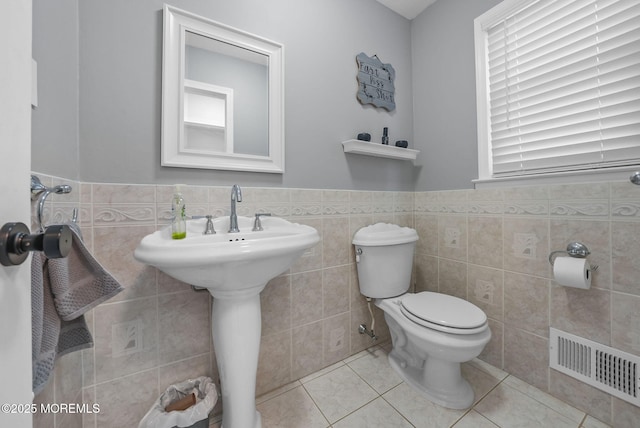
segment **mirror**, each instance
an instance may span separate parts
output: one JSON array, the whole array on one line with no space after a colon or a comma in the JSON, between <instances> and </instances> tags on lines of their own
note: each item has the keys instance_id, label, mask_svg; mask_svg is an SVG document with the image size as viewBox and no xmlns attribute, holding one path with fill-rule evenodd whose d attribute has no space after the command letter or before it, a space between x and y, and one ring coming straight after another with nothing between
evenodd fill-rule
<instances>
[{"instance_id":1,"label":"mirror","mask_svg":"<svg viewBox=\"0 0 640 428\"><path fill-rule=\"evenodd\" d=\"M284 116L283 73L284 49L282 45L170 6L164 5L162 140L161 166L280 173L284 173Z\"/></svg>"}]
</instances>

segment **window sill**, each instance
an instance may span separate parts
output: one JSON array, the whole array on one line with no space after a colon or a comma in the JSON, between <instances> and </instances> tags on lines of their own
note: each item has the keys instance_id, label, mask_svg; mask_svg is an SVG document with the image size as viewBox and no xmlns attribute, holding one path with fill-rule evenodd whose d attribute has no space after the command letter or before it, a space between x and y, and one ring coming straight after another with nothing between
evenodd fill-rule
<instances>
[{"instance_id":1,"label":"window sill","mask_svg":"<svg viewBox=\"0 0 640 428\"><path fill-rule=\"evenodd\" d=\"M560 184L598 182L619 181L628 181L633 173L640 170L640 165L612 168L576 171L559 172L513 177L487 178L472 179L475 189L482 189L512 187L516 187L532 185Z\"/></svg>"}]
</instances>

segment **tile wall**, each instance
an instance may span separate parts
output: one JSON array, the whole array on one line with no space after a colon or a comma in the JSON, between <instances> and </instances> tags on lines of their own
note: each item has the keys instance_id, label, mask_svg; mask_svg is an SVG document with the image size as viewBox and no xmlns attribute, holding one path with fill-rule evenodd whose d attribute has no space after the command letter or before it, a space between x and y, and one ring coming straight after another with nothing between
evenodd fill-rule
<instances>
[{"instance_id":1,"label":"tile wall","mask_svg":"<svg viewBox=\"0 0 640 428\"><path fill-rule=\"evenodd\" d=\"M359 293L350 238L359 227L381 221L416 227L420 236L414 269L417 290L436 290L468 299L487 311L494 337L480 358L608 422L620 412L640 417L639 409L547 368L548 326L552 326L640 356L640 265L633 250L640 240L640 187L622 183L435 192L385 192L266 188L244 188L238 214L251 216L256 212L267 212L317 228L323 240L288 271L272 281L261 295L263 324L257 387L259 395L350 356L371 345L370 339L357 333L357 325L370 322L366 303ZM176 381L203 374L218 378L210 333L210 297L135 261L131 253L142 237L169 223L172 186L77 183L65 181L75 187L71 195L53 195L46 214L58 223L69 218L74 207L79 207L84 240L96 257L127 289L87 315L95 340L95 348L61 358L50 386L37 398L42 401L99 403L101 412L62 421L36 421L33 426L96 427L135 426L163 389ZM550 250L563 249L571 239L583 241L592 251L591 261L599 265L591 290L568 289L554 284L547 258ZM189 186L183 190L189 215L228 215L230 188ZM381 313L376 309L376 324L383 340L389 337ZM60 183L59 179L39 175L46 185Z\"/></svg>"},{"instance_id":2,"label":"tile wall","mask_svg":"<svg viewBox=\"0 0 640 428\"><path fill-rule=\"evenodd\" d=\"M99 184L64 182L75 187L70 195L52 195L46 206L45 218L53 218L47 223L60 223L70 219L74 207L80 207L79 221L85 241L95 256L127 289L91 312L88 317L96 347L77 354L73 362L60 359L60 373L38 399L45 401L76 402L80 391L85 402L100 404L101 413L85 416L76 426L93 427L135 426L161 392L171 383L199 375L218 377L210 330L210 295L205 292L195 292L188 286L134 260L131 254L142 237L169 223L172 186ZM371 323L366 303L358 291L350 237L359 227L381 221L413 226L413 192L371 192L262 188L243 188L243 201L237 205L239 215L253 216L257 212L266 212L315 227L321 235L321 242L286 272L271 281L262 294L262 337L256 393L261 394L341 360L372 345L371 339L356 332L360 323ZM229 215L230 188L188 186L183 189L188 215ZM381 342L389 338L381 312L376 319ZM56 382L72 385L73 393L53 394ZM60 179L39 175L45 185L60 184ZM49 421L35 426L69 426Z\"/></svg>"},{"instance_id":3,"label":"tile wall","mask_svg":"<svg viewBox=\"0 0 640 428\"><path fill-rule=\"evenodd\" d=\"M489 317L493 336L480 358L616 427L616 418L640 421L640 409L549 368L548 345L549 326L640 356L640 261L636 252L640 238L640 187L626 182L617 182L463 191L415 192L415 225L421 239L416 247L416 289L442 292L467 299L483 309ZM600 267L594 274L591 289L585 290L559 286L552 280L552 270L548 257L551 251L564 250L570 241L581 241L591 250L589 260Z\"/></svg>"}]
</instances>

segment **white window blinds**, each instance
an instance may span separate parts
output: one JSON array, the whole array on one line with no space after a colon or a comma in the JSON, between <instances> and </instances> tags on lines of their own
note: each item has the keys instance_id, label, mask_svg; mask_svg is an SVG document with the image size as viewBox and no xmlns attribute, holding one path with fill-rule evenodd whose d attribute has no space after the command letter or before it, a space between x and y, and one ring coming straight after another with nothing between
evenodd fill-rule
<instances>
[{"instance_id":1,"label":"white window blinds","mask_svg":"<svg viewBox=\"0 0 640 428\"><path fill-rule=\"evenodd\" d=\"M640 0L537 0L486 29L486 68L489 116L490 157L494 177L639 164L640 160Z\"/></svg>"}]
</instances>

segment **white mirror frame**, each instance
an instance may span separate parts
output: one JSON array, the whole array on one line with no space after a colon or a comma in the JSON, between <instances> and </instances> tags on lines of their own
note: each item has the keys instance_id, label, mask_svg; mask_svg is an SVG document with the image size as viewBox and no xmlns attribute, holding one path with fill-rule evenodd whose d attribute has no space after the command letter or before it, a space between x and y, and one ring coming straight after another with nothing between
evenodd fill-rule
<instances>
[{"instance_id":1,"label":"white mirror frame","mask_svg":"<svg viewBox=\"0 0 640 428\"><path fill-rule=\"evenodd\" d=\"M164 4L164 15L162 85L162 118L161 165L171 167L214 169L274 173L284 173L284 45ZM183 150L184 144L184 95L186 36L187 31L195 33L262 54L268 57L269 68L268 73L268 124L269 156L216 152L195 153Z\"/></svg>"}]
</instances>

